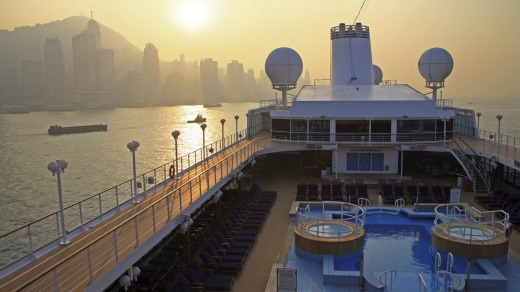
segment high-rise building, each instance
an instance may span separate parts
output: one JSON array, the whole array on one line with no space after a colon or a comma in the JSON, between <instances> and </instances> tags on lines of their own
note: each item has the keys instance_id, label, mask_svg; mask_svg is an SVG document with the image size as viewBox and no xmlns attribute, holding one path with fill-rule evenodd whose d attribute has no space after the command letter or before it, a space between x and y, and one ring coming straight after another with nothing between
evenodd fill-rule
<instances>
[{"instance_id":1,"label":"high-rise building","mask_svg":"<svg viewBox=\"0 0 520 292\"><path fill-rule=\"evenodd\" d=\"M45 78L46 94L48 98L54 98L59 95L63 94L65 91L65 63L60 39L56 37L57 38L46 38L44 48L44 66Z\"/></svg>"},{"instance_id":2,"label":"high-rise building","mask_svg":"<svg viewBox=\"0 0 520 292\"><path fill-rule=\"evenodd\" d=\"M95 47L96 48L101 48L101 38L100 27L98 23L93 19L91 18L88 23L85 31L86 33L94 35Z\"/></svg>"},{"instance_id":3,"label":"high-rise building","mask_svg":"<svg viewBox=\"0 0 520 292\"><path fill-rule=\"evenodd\" d=\"M96 50L97 56L97 90L106 91L111 91L115 89L115 72L114 49L108 49L100 48Z\"/></svg>"},{"instance_id":4,"label":"high-rise building","mask_svg":"<svg viewBox=\"0 0 520 292\"><path fill-rule=\"evenodd\" d=\"M73 56L74 88L79 91L93 91L97 89L97 59L95 35L84 31L72 38L73 48Z\"/></svg>"},{"instance_id":5,"label":"high-rise building","mask_svg":"<svg viewBox=\"0 0 520 292\"><path fill-rule=\"evenodd\" d=\"M231 61L233 62L227 64L227 88L230 100L235 101L239 101L243 94L244 82L244 73L243 64L235 60Z\"/></svg>"},{"instance_id":6,"label":"high-rise building","mask_svg":"<svg viewBox=\"0 0 520 292\"><path fill-rule=\"evenodd\" d=\"M218 77L218 63L211 58L207 58L200 61L200 76L201 88L203 96L203 101L214 101L218 94L218 87L219 89L218 82L219 78Z\"/></svg>"},{"instance_id":7,"label":"high-rise building","mask_svg":"<svg viewBox=\"0 0 520 292\"><path fill-rule=\"evenodd\" d=\"M143 61L143 72L145 77L146 87L146 91L149 98L147 99L154 101L158 100L159 94L160 76L160 72L158 52L157 48L151 43L147 43L144 50Z\"/></svg>"},{"instance_id":8,"label":"high-rise building","mask_svg":"<svg viewBox=\"0 0 520 292\"><path fill-rule=\"evenodd\" d=\"M115 62L114 51L111 49L106 49L102 48L100 38L100 28L96 21L90 19L85 30L79 34L74 36L72 40L73 44L74 89L80 93L83 105L88 108L113 108L115 101Z\"/></svg>"},{"instance_id":9,"label":"high-rise building","mask_svg":"<svg viewBox=\"0 0 520 292\"><path fill-rule=\"evenodd\" d=\"M21 64L21 96L23 100L35 102L41 102L43 98L44 86L42 70L42 65L40 61L30 60L23 60Z\"/></svg>"}]
</instances>

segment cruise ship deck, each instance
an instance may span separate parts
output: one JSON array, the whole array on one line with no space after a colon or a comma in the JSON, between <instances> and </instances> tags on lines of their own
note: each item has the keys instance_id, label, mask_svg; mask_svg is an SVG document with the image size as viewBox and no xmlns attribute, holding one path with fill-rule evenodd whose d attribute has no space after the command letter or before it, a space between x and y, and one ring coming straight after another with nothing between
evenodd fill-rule
<instances>
[{"instance_id":1,"label":"cruise ship deck","mask_svg":"<svg viewBox=\"0 0 520 292\"><path fill-rule=\"evenodd\" d=\"M180 180L170 179L139 196L140 203L123 206L113 215L105 217L100 223L69 238L72 242L65 246L56 246L47 252L38 253L36 258L26 259L15 264L22 267L8 274L10 267L1 271L4 275L0 281L0 288L10 290L30 290L34 287L39 290L53 290L64 279L68 279L67 287L75 287L71 290L85 289L90 291L106 289L100 287L116 280L117 276L124 273L129 261L136 261L148 251L144 248L149 248L157 243L164 234L174 229L178 224L178 220L172 220L184 212L188 213L207 200L254 157L261 157L269 153L300 151L306 151L306 145L298 145L288 146L287 143L272 140L267 132L263 131L248 139L244 139L214 154L204 162L194 166L183 174ZM320 182L328 180L348 182L362 181L368 184L370 201L377 202L377 184L402 179L400 175L382 175L377 179L372 175L332 175L327 178L321 177L318 172L308 172L305 168L296 165L297 160L287 163L275 162L276 166L263 166L261 161L255 171L256 179L262 188L276 190L279 195L238 278L233 286L234 291L241 291L246 288L255 287L255 291L270 290L273 286L273 267L283 265L287 258L292 236L291 219L289 215L295 198L295 186L303 180L307 182ZM480 149L479 154L485 157L494 156L496 160L514 165L518 149L480 139L457 137L463 139L474 149ZM457 184L457 176L436 178L415 170L405 170L402 178L413 185L417 183L432 184L436 183L453 186ZM510 242L510 256L518 260L520 249L519 233L515 230ZM464 191L461 200L479 209L483 208L473 201L474 193L470 191ZM126 241L115 239L117 233L125 233ZM446 150L457 146L447 143ZM178 195L176 199L167 199L170 195ZM509 281L513 283L518 280L513 277ZM98 258L97 262L92 261L93 257ZM511 186L503 185L505 189ZM142 216L148 212L149 216Z\"/></svg>"}]
</instances>

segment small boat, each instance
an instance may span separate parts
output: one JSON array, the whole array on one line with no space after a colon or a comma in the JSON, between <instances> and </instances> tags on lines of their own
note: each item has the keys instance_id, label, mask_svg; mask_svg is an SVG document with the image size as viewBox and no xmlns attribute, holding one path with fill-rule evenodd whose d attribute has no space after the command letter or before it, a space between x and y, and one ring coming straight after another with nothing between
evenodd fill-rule
<instances>
[{"instance_id":1,"label":"small boat","mask_svg":"<svg viewBox=\"0 0 520 292\"><path fill-rule=\"evenodd\" d=\"M203 107L205 108L218 107L222 107L222 104L220 103L207 103L209 104L204 104Z\"/></svg>"},{"instance_id":2,"label":"small boat","mask_svg":"<svg viewBox=\"0 0 520 292\"><path fill-rule=\"evenodd\" d=\"M198 114L196 118L194 120L190 120L186 121L189 123L201 123L206 122L206 118L202 117L202 115Z\"/></svg>"},{"instance_id":3,"label":"small boat","mask_svg":"<svg viewBox=\"0 0 520 292\"><path fill-rule=\"evenodd\" d=\"M64 127L57 125L52 125L48 130L48 134L51 135L69 134L78 133L83 133L101 131L107 131L107 125L105 124L101 124L97 125L90 125L76 126Z\"/></svg>"}]
</instances>

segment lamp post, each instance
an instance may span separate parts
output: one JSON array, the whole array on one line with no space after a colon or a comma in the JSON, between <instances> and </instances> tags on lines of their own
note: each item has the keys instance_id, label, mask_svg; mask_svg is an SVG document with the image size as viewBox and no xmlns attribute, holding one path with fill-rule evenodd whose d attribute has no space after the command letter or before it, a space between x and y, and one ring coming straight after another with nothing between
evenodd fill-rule
<instances>
[{"instance_id":1,"label":"lamp post","mask_svg":"<svg viewBox=\"0 0 520 292\"><path fill-rule=\"evenodd\" d=\"M239 116L237 115L236 114L234 118L236 122L236 131L235 142L238 142L238 122Z\"/></svg>"},{"instance_id":2,"label":"lamp post","mask_svg":"<svg viewBox=\"0 0 520 292\"><path fill-rule=\"evenodd\" d=\"M477 119L477 133L478 135L479 128L479 124L481 113L482 112L478 112L476 113Z\"/></svg>"},{"instance_id":3,"label":"lamp post","mask_svg":"<svg viewBox=\"0 0 520 292\"><path fill-rule=\"evenodd\" d=\"M221 147L223 150L225 146L224 133L224 125L226 121L223 117L220 121L220 122L222 126L222 136Z\"/></svg>"},{"instance_id":4,"label":"lamp post","mask_svg":"<svg viewBox=\"0 0 520 292\"><path fill-rule=\"evenodd\" d=\"M205 163L206 154L205 151L206 153L205 144L205 130L207 126L205 123L201 124L200 126L202 130L203 138L203 144L202 153L203 159L203 163Z\"/></svg>"},{"instance_id":5,"label":"lamp post","mask_svg":"<svg viewBox=\"0 0 520 292\"><path fill-rule=\"evenodd\" d=\"M57 175L59 202L60 214L62 239L60 243L62 245L66 245L70 242L67 239L66 233L64 213L62 194L61 183L61 173L64 173L64 169L68 166L68 162L62 159L48 163L48 167L49 171L51 171L53 175Z\"/></svg>"},{"instance_id":6,"label":"lamp post","mask_svg":"<svg viewBox=\"0 0 520 292\"><path fill-rule=\"evenodd\" d=\"M134 179L133 177L134 183L134 195L132 198L132 203L136 204L140 202L137 199L137 187L136 172L135 153L140 144L136 141L130 141L127 145L127 147L130 151L132 153L133 167L133 173Z\"/></svg>"},{"instance_id":7,"label":"lamp post","mask_svg":"<svg viewBox=\"0 0 520 292\"><path fill-rule=\"evenodd\" d=\"M177 140L180 134L180 131L176 130L171 133L171 134L174 139L175 143L175 179L179 179L178 176L178 147Z\"/></svg>"},{"instance_id":8,"label":"lamp post","mask_svg":"<svg viewBox=\"0 0 520 292\"><path fill-rule=\"evenodd\" d=\"M500 144L502 139L501 138L501 121L503 117L502 115L497 115L496 117L498 121L498 139L497 139L499 144Z\"/></svg>"}]
</instances>

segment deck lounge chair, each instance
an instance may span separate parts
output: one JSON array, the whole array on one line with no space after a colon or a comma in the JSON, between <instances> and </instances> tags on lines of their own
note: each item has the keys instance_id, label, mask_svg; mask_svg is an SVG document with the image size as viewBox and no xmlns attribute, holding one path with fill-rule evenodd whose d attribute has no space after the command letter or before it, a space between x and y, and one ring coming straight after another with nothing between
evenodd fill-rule
<instances>
[{"instance_id":1,"label":"deck lounge chair","mask_svg":"<svg viewBox=\"0 0 520 292\"><path fill-rule=\"evenodd\" d=\"M319 200L318 193L318 185L316 184L309 184L307 188L307 199L310 201L317 201Z\"/></svg>"},{"instance_id":2,"label":"deck lounge chair","mask_svg":"<svg viewBox=\"0 0 520 292\"><path fill-rule=\"evenodd\" d=\"M296 200L299 201L306 201L307 199L307 185L299 184L297 186L296 196Z\"/></svg>"},{"instance_id":3,"label":"deck lounge chair","mask_svg":"<svg viewBox=\"0 0 520 292\"><path fill-rule=\"evenodd\" d=\"M392 202L392 204L395 200L395 197L393 191L393 186L390 184L382 184L380 188L380 193L385 202Z\"/></svg>"},{"instance_id":4,"label":"deck lounge chair","mask_svg":"<svg viewBox=\"0 0 520 292\"><path fill-rule=\"evenodd\" d=\"M425 203L429 203L433 202L433 200L430 194L429 187L425 185L419 185L418 190L419 198L421 202Z\"/></svg>"},{"instance_id":5,"label":"deck lounge chair","mask_svg":"<svg viewBox=\"0 0 520 292\"><path fill-rule=\"evenodd\" d=\"M205 273L204 271L196 261L193 261L186 269L184 275L192 285L197 285L206 290L224 291L228 291L231 289L234 279L234 277L230 275L214 275Z\"/></svg>"},{"instance_id":6,"label":"deck lounge chair","mask_svg":"<svg viewBox=\"0 0 520 292\"><path fill-rule=\"evenodd\" d=\"M331 193L331 190L332 188L330 184L322 184L321 187L321 200L326 201L333 200Z\"/></svg>"},{"instance_id":7,"label":"deck lounge chair","mask_svg":"<svg viewBox=\"0 0 520 292\"><path fill-rule=\"evenodd\" d=\"M408 185L407 188L407 200L412 203L414 203L418 201L418 197L417 188L415 185Z\"/></svg>"},{"instance_id":8,"label":"deck lounge chair","mask_svg":"<svg viewBox=\"0 0 520 292\"><path fill-rule=\"evenodd\" d=\"M332 187L332 200L337 201L344 201L343 186L340 184L333 184Z\"/></svg>"}]
</instances>

